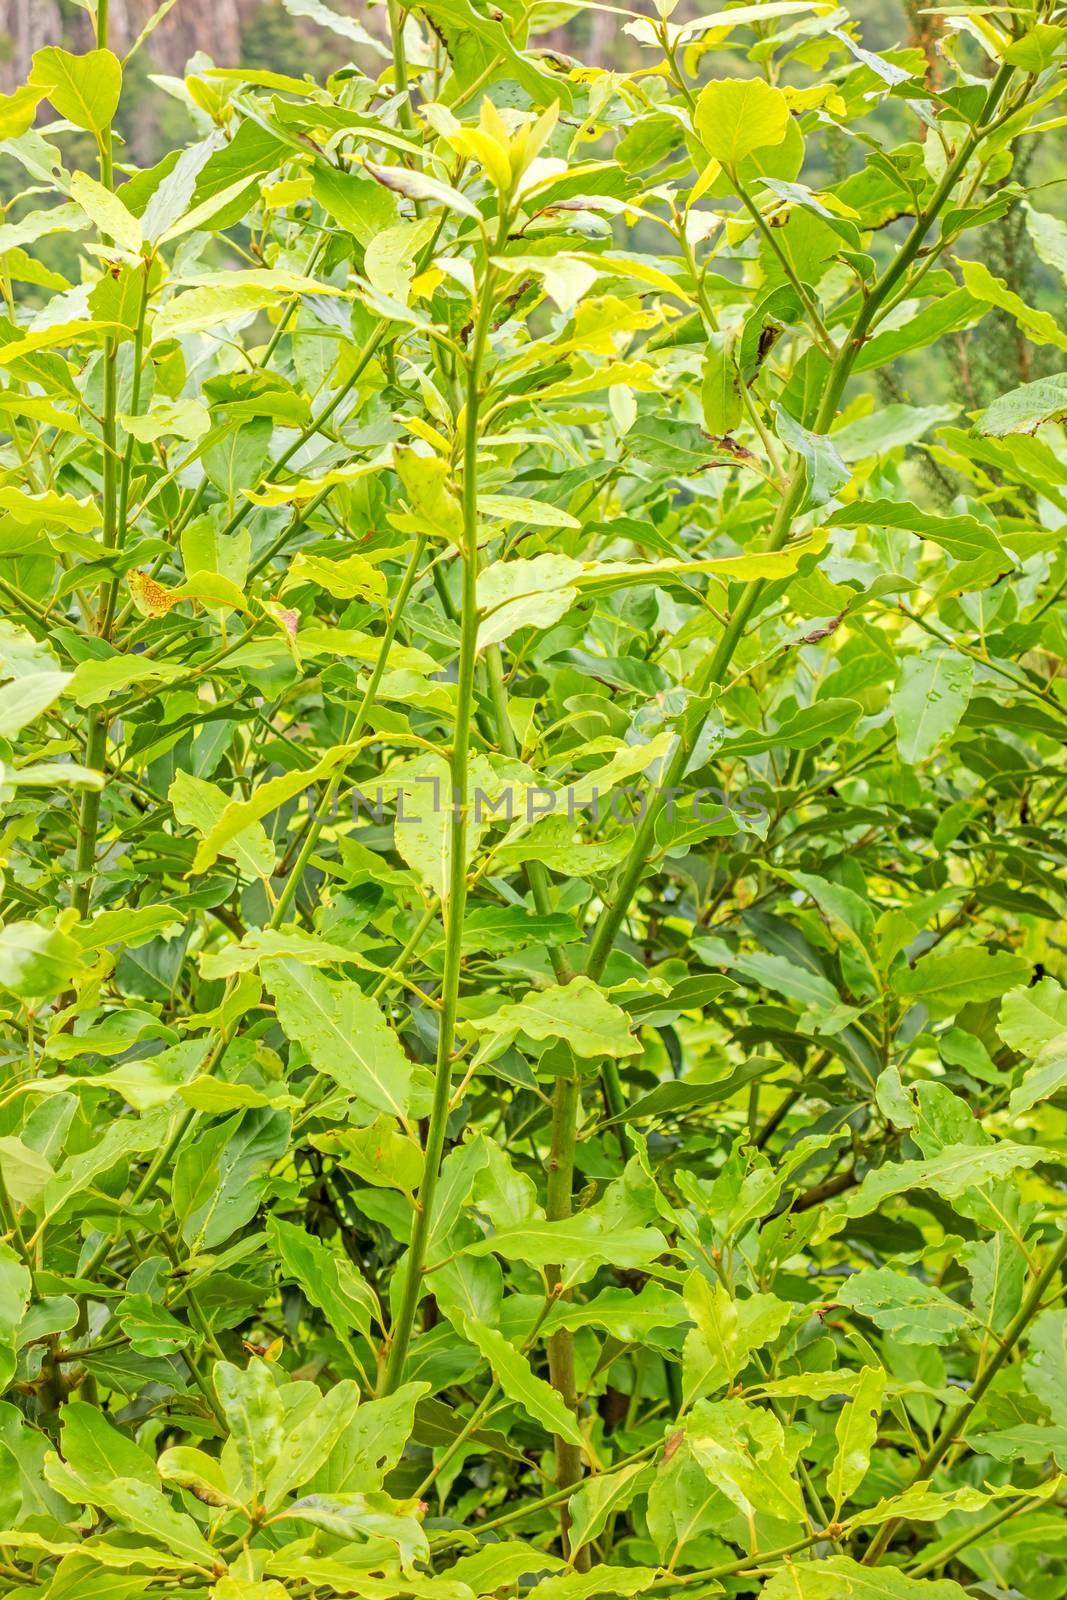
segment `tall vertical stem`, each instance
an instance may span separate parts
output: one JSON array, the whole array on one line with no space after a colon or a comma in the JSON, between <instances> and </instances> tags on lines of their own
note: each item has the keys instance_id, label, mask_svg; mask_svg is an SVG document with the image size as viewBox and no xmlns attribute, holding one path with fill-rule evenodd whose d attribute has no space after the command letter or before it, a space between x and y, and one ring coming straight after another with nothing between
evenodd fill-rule
<instances>
[{"instance_id":1,"label":"tall vertical stem","mask_svg":"<svg viewBox=\"0 0 1067 1600\"><path fill-rule=\"evenodd\" d=\"M403 96L399 109L400 124L409 132L415 132L415 121L409 97L410 88L407 67L406 51L403 35L405 19L405 9L398 0L388 0L388 10L393 58L393 70L394 86L397 93Z\"/></svg>"},{"instance_id":2,"label":"tall vertical stem","mask_svg":"<svg viewBox=\"0 0 1067 1600\"><path fill-rule=\"evenodd\" d=\"M570 1073L557 1078L552 1095L551 1140L547 1187L547 1220L561 1220L571 1215L577 1122L581 1101L581 1083L572 1057ZM548 1343L550 1380L569 1410L577 1411L573 1332L562 1327L551 1334ZM498 741L503 752L514 759L519 752L508 712L506 689L499 646L494 644L486 652L487 671ZM571 1443L557 1434L554 1441L557 1488L564 1489L579 1483L582 1473L581 1452ZM551 912L551 880L544 863L531 859L525 869L536 911L543 916ZM557 982L567 984L576 976L566 951L554 945L548 952ZM560 1507L561 1543L569 1555L569 1512L565 1500ZM590 1556L588 1548L580 1550L574 1564L578 1571L589 1570ZM561 1268L550 1266L546 1274L550 1290L560 1282Z\"/></svg>"},{"instance_id":3,"label":"tall vertical stem","mask_svg":"<svg viewBox=\"0 0 1067 1600\"><path fill-rule=\"evenodd\" d=\"M141 266L142 277L133 345L130 406L131 417L139 414L144 359L145 328L149 295L150 261L144 260ZM135 439L133 435L128 433L119 475L115 521L114 547L120 551L125 543L128 525L129 501ZM105 590L101 608L100 634L109 638L114 620L119 581L117 574L110 581Z\"/></svg>"},{"instance_id":4,"label":"tall vertical stem","mask_svg":"<svg viewBox=\"0 0 1067 1600\"><path fill-rule=\"evenodd\" d=\"M425 1255L449 1111L452 1061L462 957L462 935L467 893L467 849L466 826L469 801L469 748L473 715L478 624L477 589L478 563L477 464L482 365L492 316L495 269L487 260L469 355L464 416L462 505L463 541L457 703L450 760L451 801L447 895L443 904L445 949L434 1088L425 1150L423 1175L416 1201L412 1238L406 1261L399 1309L393 1326L389 1354L383 1379L383 1393L391 1393L400 1383L421 1294Z\"/></svg>"},{"instance_id":5,"label":"tall vertical stem","mask_svg":"<svg viewBox=\"0 0 1067 1600\"><path fill-rule=\"evenodd\" d=\"M548 1221L563 1220L571 1215L577 1116L580 1103L580 1082L577 1065L571 1056L570 1073L557 1079L552 1098L551 1143L548 1172L546 1213ZM553 1385L570 1411L577 1411L573 1333L568 1329L558 1329L548 1336L549 1373ZM581 1452L575 1445L557 1435L555 1439L556 1485L561 1489L578 1483L582 1474ZM561 1536L565 1555L570 1555L570 1519L568 1505L565 1500L560 1507ZM549 1266L547 1275L550 1290L561 1298L562 1266ZM590 1564L590 1550L586 1547L579 1551L574 1561L577 1570L588 1571Z\"/></svg>"},{"instance_id":6,"label":"tall vertical stem","mask_svg":"<svg viewBox=\"0 0 1067 1600\"><path fill-rule=\"evenodd\" d=\"M105 350L103 380L102 454L103 545L106 550L114 550L117 537L117 498L118 476L117 438L117 337L110 336ZM72 904L82 917L87 915L91 904L101 800L100 790L87 788L82 791L78 819ZM106 751L107 721L105 712L90 709L87 722L84 764L94 771L102 766ZM100 133L98 143L100 183L110 190L114 180L111 130L109 125ZM106 50L108 43L108 0L97 0L96 39L98 48ZM109 590L102 591L98 630L103 631Z\"/></svg>"}]
</instances>

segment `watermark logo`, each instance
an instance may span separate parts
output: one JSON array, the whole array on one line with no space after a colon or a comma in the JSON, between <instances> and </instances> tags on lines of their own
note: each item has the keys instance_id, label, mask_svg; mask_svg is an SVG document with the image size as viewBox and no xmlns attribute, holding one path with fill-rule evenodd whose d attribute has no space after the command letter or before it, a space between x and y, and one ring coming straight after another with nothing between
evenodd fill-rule
<instances>
[{"instance_id":1,"label":"watermark logo","mask_svg":"<svg viewBox=\"0 0 1067 1600\"><path fill-rule=\"evenodd\" d=\"M684 818L714 826L731 815L748 826L765 822L769 814L766 789L759 785L747 786L734 795L719 785L695 788L617 786L605 795L580 783L558 787L505 785L489 790L474 786L466 811L476 825L512 824L518 820L530 825L551 816L564 816L573 824L584 818L595 825L609 817L621 826L639 826L654 804L669 824ZM348 801L352 822L364 818L382 827L391 820L396 827L423 825L431 816L458 815L460 810L438 776L419 776L409 779L403 788L351 789ZM327 812L318 811L311 800L312 814L321 822L336 822L341 815L342 801L336 796Z\"/></svg>"}]
</instances>

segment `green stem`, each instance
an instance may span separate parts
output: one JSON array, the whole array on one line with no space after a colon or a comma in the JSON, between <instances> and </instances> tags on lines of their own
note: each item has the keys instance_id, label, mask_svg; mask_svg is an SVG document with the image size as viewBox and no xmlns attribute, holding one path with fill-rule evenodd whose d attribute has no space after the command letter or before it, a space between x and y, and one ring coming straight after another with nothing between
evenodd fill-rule
<instances>
[{"instance_id":1,"label":"green stem","mask_svg":"<svg viewBox=\"0 0 1067 1600\"><path fill-rule=\"evenodd\" d=\"M825 1531L819 1531L800 1540L764 1553L758 1552L744 1558L709 1569L658 1579L648 1586L646 1592L651 1593L673 1588L680 1590L698 1582L710 1581L717 1578L744 1574L760 1569L773 1562L778 1562L809 1548L827 1537Z\"/></svg>"},{"instance_id":2,"label":"green stem","mask_svg":"<svg viewBox=\"0 0 1067 1600\"><path fill-rule=\"evenodd\" d=\"M963 1549L976 1542L1014 1516L1038 1509L1046 1503L1043 1497L1038 1497L1010 1502L993 1514L960 1533L958 1537L940 1548L926 1560L908 1570L907 1575L909 1579L923 1578L943 1566Z\"/></svg>"},{"instance_id":3,"label":"green stem","mask_svg":"<svg viewBox=\"0 0 1067 1600\"><path fill-rule=\"evenodd\" d=\"M816 433L828 432L854 364L881 306L916 256L985 130L976 126L950 163L927 206L918 216L901 249L871 289L833 363L813 426ZM680 785L707 718L696 719L688 734L680 737L656 794L651 795L610 900L594 928L586 970L595 981L602 976L618 930L627 914L653 850L656 829L667 793ZM698 694L723 684L728 667L765 589L764 579L748 582L708 664L696 686ZM795 466L782 497L766 543L769 552L780 550L787 542L804 497L805 475L802 463ZM625 1101L616 1065L608 1061L603 1073L606 1098L613 1118L625 1112ZM1005 64L991 83L984 108L983 123L990 117L1003 95L1014 69Z\"/></svg>"},{"instance_id":4,"label":"green stem","mask_svg":"<svg viewBox=\"0 0 1067 1600\"><path fill-rule=\"evenodd\" d=\"M571 1074L557 1078L552 1099L551 1142L548 1170L546 1215L549 1222L566 1219L571 1216L577 1119L581 1096L577 1065L571 1058ZM549 1377L569 1411L578 1412L573 1335L570 1329L558 1329L548 1336ZM556 1485L560 1488L576 1485L582 1477L582 1453L578 1447L560 1436L555 1436ZM562 1266L548 1267L546 1274L550 1292L555 1300L564 1298ZM571 1559L569 1506L564 1501L559 1514L564 1555ZM573 1554L573 1563L577 1571L590 1570L590 1548L585 1546Z\"/></svg>"},{"instance_id":5,"label":"green stem","mask_svg":"<svg viewBox=\"0 0 1067 1600\"><path fill-rule=\"evenodd\" d=\"M449 1112L451 1074L462 959L462 935L467 892L467 851L466 828L469 794L469 747L473 715L478 624L477 589L478 564L477 521L478 437L482 366L494 309L495 269L487 262L469 357L464 424L462 504L463 529L462 594L456 712L450 762L451 795L450 850L447 896L443 904L445 950L433 1097L426 1141L423 1175L417 1197L412 1238L406 1261L399 1307L392 1330L389 1354L383 1378L383 1393L391 1393L400 1384L422 1292L423 1268Z\"/></svg>"},{"instance_id":6,"label":"green stem","mask_svg":"<svg viewBox=\"0 0 1067 1600\"><path fill-rule=\"evenodd\" d=\"M32 1255L28 1250L15 1207L2 1172L0 1172L0 1219L3 1223L5 1231L10 1236L17 1251L30 1275L31 1281L34 1280L34 1268Z\"/></svg>"},{"instance_id":7,"label":"green stem","mask_svg":"<svg viewBox=\"0 0 1067 1600\"><path fill-rule=\"evenodd\" d=\"M547 1204L547 1220L560 1220L571 1214L577 1119L581 1104L580 1081L576 1074L558 1078L553 1091ZM577 1413L573 1331L562 1327L550 1336L548 1346L550 1379L569 1410ZM507 695L499 646L494 644L487 652L487 671L498 741L505 754L514 758L520 754L508 712ZM566 1490L579 1482L582 1475L581 1451L566 1439L555 1435L556 1487ZM532 861L526 864L526 875L538 914L547 915L551 910L551 880L547 869L542 862ZM566 985L576 974L564 949L554 945L548 953L558 982ZM565 1500L561 1507L561 1543L569 1554L569 1514ZM574 1566L580 1571L589 1570L590 1552L587 1547L578 1551ZM550 1287L559 1270L550 1268L547 1275Z\"/></svg>"},{"instance_id":8,"label":"green stem","mask_svg":"<svg viewBox=\"0 0 1067 1600\"><path fill-rule=\"evenodd\" d=\"M436 914L435 906L431 903L425 910L403 948L390 966L383 971L382 975L371 991L371 997L378 1000L392 981L403 973Z\"/></svg>"},{"instance_id":9,"label":"green stem","mask_svg":"<svg viewBox=\"0 0 1067 1600\"><path fill-rule=\"evenodd\" d=\"M836 352L836 346L824 323L810 290L802 282L772 227L768 223L734 173L728 171L727 176L735 192L779 263L809 317L817 342L823 353L832 361Z\"/></svg>"},{"instance_id":10,"label":"green stem","mask_svg":"<svg viewBox=\"0 0 1067 1600\"><path fill-rule=\"evenodd\" d=\"M143 369L146 315L149 296L150 263L146 260L142 265L142 280L134 338L130 414L136 416L139 412ZM118 552L124 548L128 527L129 502L133 455L135 443L134 435L129 434L124 451L119 478L115 547ZM117 573L110 581L105 592L99 631L104 638L109 638L113 623L120 580Z\"/></svg>"},{"instance_id":11,"label":"green stem","mask_svg":"<svg viewBox=\"0 0 1067 1600\"><path fill-rule=\"evenodd\" d=\"M23 595L16 587L0 578L0 592L8 597L15 606L39 626L46 625L46 613L28 597Z\"/></svg>"},{"instance_id":12,"label":"green stem","mask_svg":"<svg viewBox=\"0 0 1067 1600\"><path fill-rule=\"evenodd\" d=\"M970 1389L965 1403L956 1411L919 1464L909 1485L928 1481L957 1439L963 1433L998 1372L1014 1349L1032 1319L1040 1309L1046 1290L1067 1259L1067 1232L1065 1232L1026 1296L993 1355ZM884 1524L863 1557L864 1565L874 1565L885 1551L904 1519L898 1518Z\"/></svg>"},{"instance_id":13,"label":"green stem","mask_svg":"<svg viewBox=\"0 0 1067 1600\"><path fill-rule=\"evenodd\" d=\"M444 1454L419 1485L415 1493L415 1498L424 1499L428 1491L479 1427L496 1402L501 1391L498 1383L493 1381L483 1398L457 1436L447 1448Z\"/></svg>"},{"instance_id":14,"label":"green stem","mask_svg":"<svg viewBox=\"0 0 1067 1600\"><path fill-rule=\"evenodd\" d=\"M420 536L416 541L394 606L391 611L375 664L345 741L353 742L360 737L368 714L374 702L404 608L420 567L426 542L425 536ZM276 928L283 922L294 899L341 786L345 769L340 765L331 777L317 812L308 828L299 853L275 906L270 925Z\"/></svg>"},{"instance_id":15,"label":"green stem","mask_svg":"<svg viewBox=\"0 0 1067 1600\"><path fill-rule=\"evenodd\" d=\"M393 75L395 92L401 96L399 119L406 132L413 134L417 131L410 99L410 89L403 33L406 9L396 0L388 0L388 11L393 59Z\"/></svg>"},{"instance_id":16,"label":"green stem","mask_svg":"<svg viewBox=\"0 0 1067 1600\"><path fill-rule=\"evenodd\" d=\"M556 1506L573 1492L569 1485L564 1489L555 1489L550 1493L537 1499L524 1502L517 1507L494 1518L478 1524L477 1533L482 1535L496 1531ZM433 1546L434 1554L453 1548L457 1545L469 1542L472 1536L468 1530L445 1533ZM655 1441L633 1454L613 1464L613 1470L618 1470L646 1459L662 1448L661 1441Z\"/></svg>"},{"instance_id":17,"label":"green stem","mask_svg":"<svg viewBox=\"0 0 1067 1600\"><path fill-rule=\"evenodd\" d=\"M105 351L102 438L103 518L102 541L105 550L114 550L117 538L117 339L110 337ZM87 788L82 791L79 809L72 903L80 918L87 916L91 906L101 803L100 790ZM91 709L87 720L84 765L97 771L103 764L106 749L107 719L104 713ZM110 125L98 135L100 183L109 190L113 185L112 135ZM108 0L97 0L96 37L98 48L106 49L108 42ZM102 632L106 600L102 596L98 632Z\"/></svg>"},{"instance_id":18,"label":"green stem","mask_svg":"<svg viewBox=\"0 0 1067 1600\"><path fill-rule=\"evenodd\" d=\"M293 316L299 307L302 296L298 293L293 295L285 305L268 342L258 362L259 367L266 367L274 354L281 339L288 328ZM329 241L329 235L322 235L314 244L304 268L304 277L310 277Z\"/></svg>"}]
</instances>

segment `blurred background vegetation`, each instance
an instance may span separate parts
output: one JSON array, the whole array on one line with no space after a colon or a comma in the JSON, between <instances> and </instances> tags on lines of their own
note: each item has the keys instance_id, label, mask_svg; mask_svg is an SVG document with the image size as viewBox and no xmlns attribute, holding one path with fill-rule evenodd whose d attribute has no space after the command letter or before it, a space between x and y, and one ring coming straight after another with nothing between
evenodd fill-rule
<instances>
[{"instance_id":1,"label":"blurred background vegetation","mask_svg":"<svg viewBox=\"0 0 1067 1600\"><path fill-rule=\"evenodd\" d=\"M374 77L389 72L388 11L384 0L265 0L127 0L109 0L109 41L117 55L133 54L127 66L119 126L125 145L122 155L131 167L149 167L188 136L189 105L181 85L189 67L245 65L323 79L350 64ZM973 411L1009 388L1063 367L1063 356L1052 346L1034 348L1007 315L993 310L975 329L954 336L939 347L950 354L945 365L882 369L884 399L951 400ZM50 43L78 51L92 49L95 0L0 0L0 91L9 92L25 81L33 51ZM583 64L624 72L641 66L642 48L623 28L623 17L587 6L542 0L535 5L531 44ZM940 64L941 17L918 0L853 0L835 19L872 51L921 48L935 78ZM984 263L1029 303L1056 312L1062 302L1062 279L1035 257L1020 204L981 230ZM998 181L1030 188L1040 210L1067 217L1067 130L1057 129L1025 142L1014 170ZM0 143L0 202L14 218L37 202L21 196L26 187L26 169L6 155ZM705 54L697 69L703 78L757 71L742 50L721 48ZM69 239L44 239L34 250L51 266L77 274ZM900 104L886 101L886 142L905 136ZM720 7L700 0L679 0L672 18L678 22ZM831 183L845 175L850 154L842 141L842 172L804 175L808 183ZM79 151L65 135L65 159L78 166ZM652 10L645 0L630 0L633 10ZM983 61L975 52L974 70L983 71ZM151 36L134 49L147 28Z\"/></svg>"}]
</instances>

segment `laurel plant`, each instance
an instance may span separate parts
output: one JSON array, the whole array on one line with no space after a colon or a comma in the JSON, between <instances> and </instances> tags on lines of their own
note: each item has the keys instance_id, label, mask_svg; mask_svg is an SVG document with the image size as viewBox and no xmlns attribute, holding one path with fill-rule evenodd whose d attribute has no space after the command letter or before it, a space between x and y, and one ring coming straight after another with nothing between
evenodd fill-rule
<instances>
[{"instance_id":1,"label":"laurel plant","mask_svg":"<svg viewBox=\"0 0 1067 1600\"><path fill-rule=\"evenodd\" d=\"M368 55L363 25L313 0L292 7L330 31L338 68L324 80L194 59L184 80L155 80L186 112L188 143L138 171L116 131L124 73L98 0L94 50L40 49L27 84L0 102L7 208L0 226L0 798L3 802L0 955L0 1592L51 1600L273 1600L762 1595L768 1600L1057 1600L1067 1594L1064 1159L1067 1071L1064 910L1067 370L1012 388L968 412L951 377L961 335L995 313L1045 358L1066 349L1063 189L1021 185L1039 141L1060 152L1066 26L1051 3L941 8L917 45L875 53L843 9L814 0L772 0L676 21L671 8L389 0L392 52ZM641 59L626 75L543 49L544 30L604 10ZM982 239L1011 217L1037 305L989 269Z\"/></svg>"}]
</instances>

